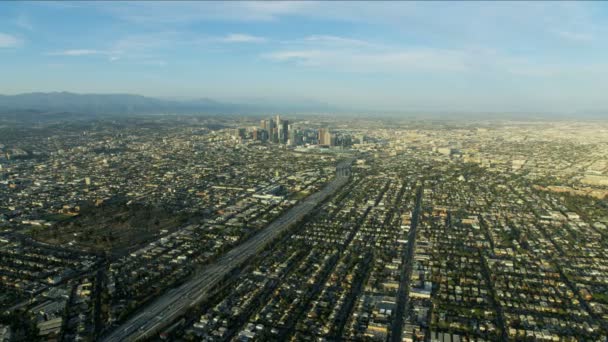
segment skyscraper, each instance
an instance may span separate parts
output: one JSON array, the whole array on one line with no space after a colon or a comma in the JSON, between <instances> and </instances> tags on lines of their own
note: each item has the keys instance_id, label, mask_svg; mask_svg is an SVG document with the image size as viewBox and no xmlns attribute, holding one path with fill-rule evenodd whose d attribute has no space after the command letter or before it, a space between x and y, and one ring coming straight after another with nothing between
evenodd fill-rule
<instances>
[{"instance_id":1,"label":"skyscraper","mask_svg":"<svg viewBox=\"0 0 608 342\"><path fill-rule=\"evenodd\" d=\"M275 143L278 142L277 122L276 122L271 118L270 120L269 118L268 129L269 139L270 141Z\"/></svg>"},{"instance_id":2,"label":"skyscraper","mask_svg":"<svg viewBox=\"0 0 608 342\"><path fill-rule=\"evenodd\" d=\"M318 141L319 145L322 145L331 146L332 144L331 134L328 128L320 128L318 134Z\"/></svg>"},{"instance_id":3,"label":"skyscraper","mask_svg":"<svg viewBox=\"0 0 608 342\"><path fill-rule=\"evenodd\" d=\"M279 115L276 115L276 119L277 133L276 142L278 143L282 143L283 128L281 120Z\"/></svg>"},{"instance_id":4,"label":"skyscraper","mask_svg":"<svg viewBox=\"0 0 608 342\"><path fill-rule=\"evenodd\" d=\"M297 145L296 136L296 130L294 126L292 125L288 125L288 134L287 143L292 146L293 146Z\"/></svg>"},{"instance_id":5,"label":"skyscraper","mask_svg":"<svg viewBox=\"0 0 608 342\"><path fill-rule=\"evenodd\" d=\"M268 133L268 137L271 142L275 143L279 143L286 144L289 138L289 120L281 120L280 115L276 115L274 118L264 119L260 121L260 125L262 129ZM257 135L260 136L260 134Z\"/></svg>"},{"instance_id":6,"label":"skyscraper","mask_svg":"<svg viewBox=\"0 0 608 342\"><path fill-rule=\"evenodd\" d=\"M289 136L289 121L287 120L282 120L280 124L281 128L281 132L280 137L281 143L286 144L288 140Z\"/></svg>"}]
</instances>

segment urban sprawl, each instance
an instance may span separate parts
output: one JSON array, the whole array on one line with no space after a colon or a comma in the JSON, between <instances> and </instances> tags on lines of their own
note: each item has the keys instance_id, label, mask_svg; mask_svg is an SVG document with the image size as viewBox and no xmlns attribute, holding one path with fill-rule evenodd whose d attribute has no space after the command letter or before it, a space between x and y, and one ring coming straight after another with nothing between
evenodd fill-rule
<instances>
[{"instance_id":1,"label":"urban sprawl","mask_svg":"<svg viewBox=\"0 0 608 342\"><path fill-rule=\"evenodd\" d=\"M554 122L379 120L268 115L262 118L158 116L20 125L0 124L0 341L24 340L91 341L175 340L184 341L607 341L608 332L608 123L564 121Z\"/></svg>"}]
</instances>

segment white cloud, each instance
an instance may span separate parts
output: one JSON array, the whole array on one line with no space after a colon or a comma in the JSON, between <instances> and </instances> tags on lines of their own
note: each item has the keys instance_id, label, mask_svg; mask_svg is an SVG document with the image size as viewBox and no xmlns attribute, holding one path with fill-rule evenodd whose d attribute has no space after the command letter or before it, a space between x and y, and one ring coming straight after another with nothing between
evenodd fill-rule
<instances>
[{"instance_id":1,"label":"white cloud","mask_svg":"<svg viewBox=\"0 0 608 342\"><path fill-rule=\"evenodd\" d=\"M260 55L267 60L294 66L352 73L380 73L387 74L421 72L452 73L466 73L463 77L474 75L484 75L493 77L497 75L533 78L554 78L573 77L580 75L604 74L608 72L608 66L604 64L581 64L565 62L549 62L541 58L540 60L505 53L498 50L486 48L470 48L448 49L415 46L411 47L391 46L342 37L326 36L312 36L296 41L289 42L286 48Z\"/></svg>"},{"instance_id":2,"label":"white cloud","mask_svg":"<svg viewBox=\"0 0 608 342\"><path fill-rule=\"evenodd\" d=\"M311 11L317 4L312 1L253 1L233 2L229 1L221 2L208 1L198 2L176 2L168 3L151 1L153 2L118 2L108 6L102 3L97 5L99 9L107 12L121 19L142 24L180 24L204 21L226 20L231 21L272 21L286 15L293 15Z\"/></svg>"},{"instance_id":3,"label":"white cloud","mask_svg":"<svg viewBox=\"0 0 608 342\"><path fill-rule=\"evenodd\" d=\"M71 49L67 50L54 52L47 53L50 55L59 56L82 56L91 55L102 54L102 51L90 49Z\"/></svg>"},{"instance_id":4,"label":"white cloud","mask_svg":"<svg viewBox=\"0 0 608 342\"><path fill-rule=\"evenodd\" d=\"M162 52L176 49L178 45L189 45L194 44L194 40L182 37L178 32L168 31L149 34L133 34L124 36L121 38L100 48L91 48L69 49L48 52L44 55L51 56L83 57L94 57L105 58L108 62L127 61L142 63L143 65L164 66L168 64L162 58Z\"/></svg>"},{"instance_id":5,"label":"white cloud","mask_svg":"<svg viewBox=\"0 0 608 342\"><path fill-rule=\"evenodd\" d=\"M331 35L312 35L296 41L287 42L287 48L261 55L264 58L276 62L291 63L298 66L326 68L326 69L350 72L384 72L389 73L394 72L427 71L431 70L442 71L463 71L469 69L469 62L470 54L457 50L420 47L403 47L378 44L364 40L347 37L343 37Z\"/></svg>"},{"instance_id":6,"label":"white cloud","mask_svg":"<svg viewBox=\"0 0 608 342\"><path fill-rule=\"evenodd\" d=\"M593 35L586 33L569 31L559 30L555 30L554 33L563 38L567 40L568 40L576 42L590 42L594 40L594 39Z\"/></svg>"},{"instance_id":7,"label":"white cloud","mask_svg":"<svg viewBox=\"0 0 608 342\"><path fill-rule=\"evenodd\" d=\"M258 43L266 41L266 38L258 36L256 36L245 34L228 34L228 35L219 39L219 41L229 43Z\"/></svg>"},{"instance_id":8,"label":"white cloud","mask_svg":"<svg viewBox=\"0 0 608 342\"><path fill-rule=\"evenodd\" d=\"M467 56L459 51L419 48L415 49L388 51L360 51L348 49L323 49L289 50L276 51L262 56L273 61L292 63L299 66L327 68L333 70L352 72L386 72L437 71L464 71L468 69Z\"/></svg>"},{"instance_id":9,"label":"white cloud","mask_svg":"<svg viewBox=\"0 0 608 342\"><path fill-rule=\"evenodd\" d=\"M107 50L87 49L69 49L67 50L51 52L47 53L47 55L56 56L80 56L103 55L109 55L114 56L122 53L119 51L112 50L112 51Z\"/></svg>"},{"instance_id":10,"label":"white cloud","mask_svg":"<svg viewBox=\"0 0 608 342\"><path fill-rule=\"evenodd\" d=\"M244 2L242 7L243 9L243 16L249 20L276 20L281 16L305 13L316 8L318 2L312 1L253 1L251 2Z\"/></svg>"},{"instance_id":11,"label":"white cloud","mask_svg":"<svg viewBox=\"0 0 608 342\"><path fill-rule=\"evenodd\" d=\"M34 30L34 27L30 19L30 17L23 14L17 16L14 22L17 27L27 30L32 31Z\"/></svg>"},{"instance_id":12,"label":"white cloud","mask_svg":"<svg viewBox=\"0 0 608 342\"><path fill-rule=\"evenodd\" d=\"M163 60L145 60L141 62L141 64L151 66L161 67L165 67L167 64L167 62Z\"/></svg>"},{"instance_id":13,"label":"white cloud","mask_svg":"<svg viewBox=\"0 0 608 342\"><path fill-rule=\"evenodd\" d=\"M123 51L145 51L157 49L163 49L185 42L185 40L182 33L174 31L160 31L160 32L141 34L130 34L116 41L112 46L113 49Z\"/></svg>"},{"instance_id":14,"label":"white cloud","mask_svg":"<svg viewBox=\"0 0 608 342\"><path fill-rule=\"evenodd\" d=\"M336 45L341 45L362 46L372 46L369 42L362 40L350 38L331 35L312 35L303 39L306 41L311 42L324 43Z\"/></svg>"},{"instance_id":15,"label":"white cloud","mask_svg":"<svg viewBox=\"0 0 608 342\"><path fill-rule=\"evenodd\" d=\"M349 21L366 22L373 18L374 21L382 21L386 18L393 20L400 20L407 16L418 4L391 2L384 2L380 4L362 2L338 1L308 1L231 1L171 2L171 3L155 1L115 2L109 6L105 3L97 3L87 4L87 6L94 6L120 19L141 24L180 24L204 21L274 21L293 16Z\"/></svg>"},{"instance_id":16,"label":"white cloud","mask_svg":"<svg viewBox=\"0 0 608 342\"><path fill-rule=\"evenodd\" d=\"M0 48L8 48L20 46L22 44L22 40L12 35L11 35L4 33L0 33Z\"/></svg>"},{"instance_id":17,"label":"white cloud","mask_svg":"<svg viewBox=\"0 0 608 342\"><path fill-rule=\"evenodd\" d=\"M318 50L284 50L265 54L262 56L268 59L281 62L288 62L293 61L300 65L319 66L328 63L330 60L335 58L335 55L329 52L325 52Z\"/></svg>"}]
</instances>

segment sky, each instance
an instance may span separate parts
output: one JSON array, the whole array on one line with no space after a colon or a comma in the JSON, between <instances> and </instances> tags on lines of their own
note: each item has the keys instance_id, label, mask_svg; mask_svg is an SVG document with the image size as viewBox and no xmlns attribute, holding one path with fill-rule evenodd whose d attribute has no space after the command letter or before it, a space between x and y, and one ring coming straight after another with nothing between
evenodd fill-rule
<instances>
[{"instance_id":1,"label":"sky","mask_svg":"<svg viewBox=\"0 0 608 342\"><path fill-rule=\"evenodd\" d=\"M58 91L85 93L128 93L167 98L207 98L231 102L322 103L349 109L408 111L571 112L608 110L608 2L357 2L235 2L109 2L22 2L2 1L0 5L0 94Z\"/></svg>"}]
</instances>

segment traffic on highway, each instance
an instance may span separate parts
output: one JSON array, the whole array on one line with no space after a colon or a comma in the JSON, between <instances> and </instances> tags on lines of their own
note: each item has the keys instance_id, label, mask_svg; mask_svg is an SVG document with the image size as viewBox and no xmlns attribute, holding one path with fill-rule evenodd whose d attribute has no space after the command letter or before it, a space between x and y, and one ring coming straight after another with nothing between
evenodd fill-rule
<instances>
[{"instance_id":1,"label":"traffic on highway","mask_svg":"<svg viewBox=\"0 0 608 342\"><path fill-rule=\"evenodd\" d=\"M283 215L274 221L256 235L226 253L213 264L207 265L191 279L177 288L162 295L146 307L141 308L141 312L130 319L115 329L102 340L106 341L134 341L152 337L162 329L173 322L189 308L200 302L209 296L217 284L234 269L253 257L268 245L275 238L301 220L316 207L336 191L347 183L350 175L350 168L353 158L339 163L336 168L336 177L320 191L311 195L290 209Z\"/></svg>"}]
</instances>

